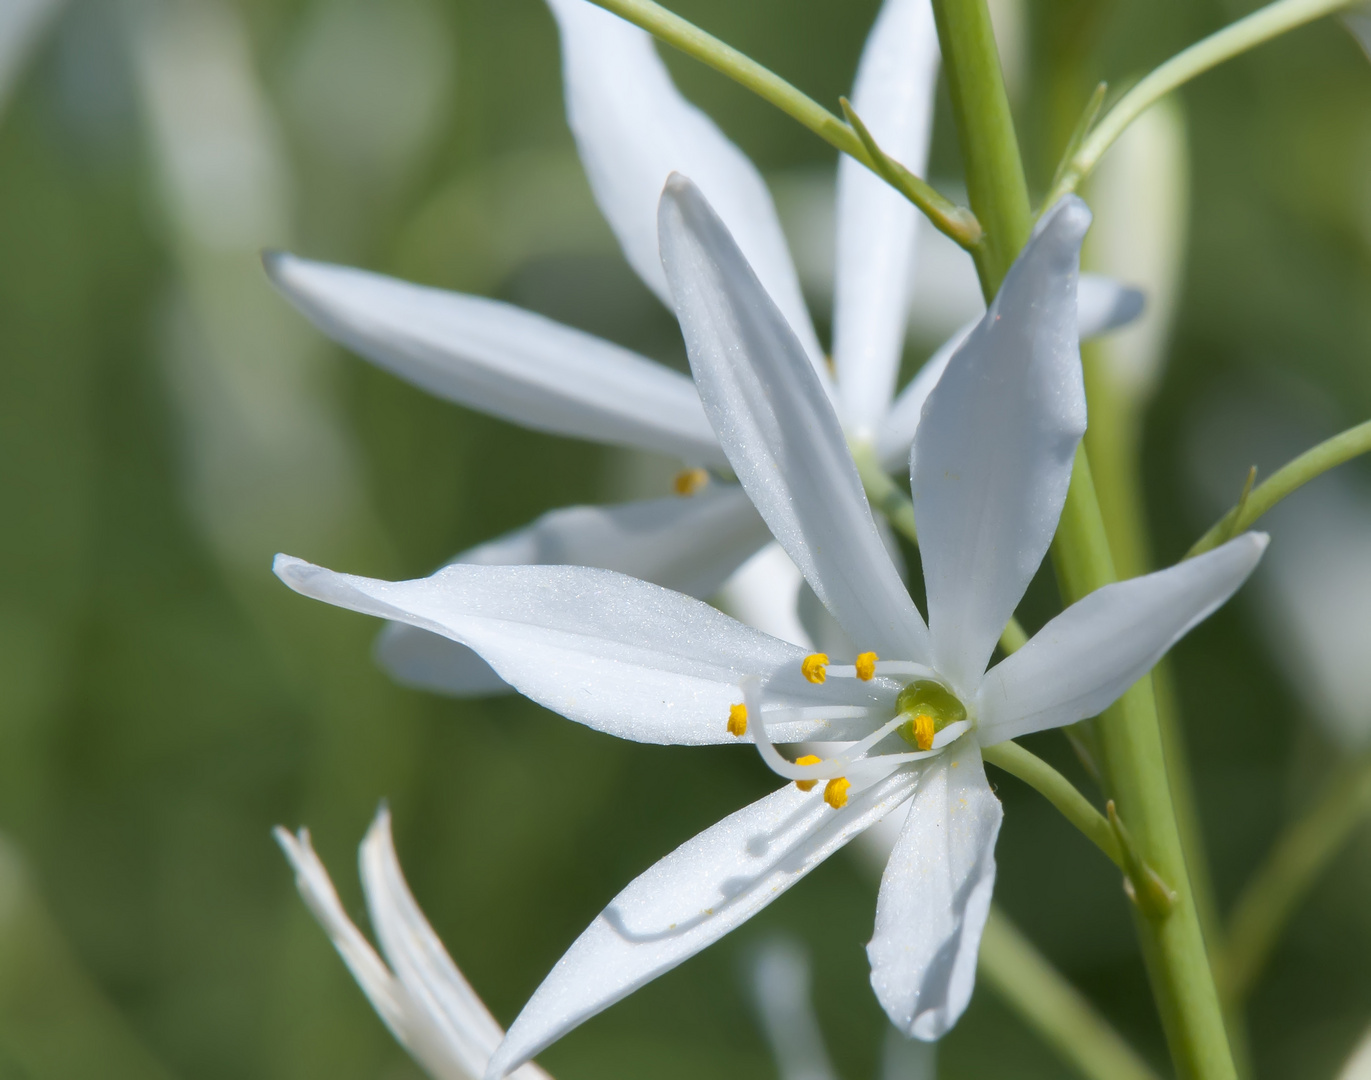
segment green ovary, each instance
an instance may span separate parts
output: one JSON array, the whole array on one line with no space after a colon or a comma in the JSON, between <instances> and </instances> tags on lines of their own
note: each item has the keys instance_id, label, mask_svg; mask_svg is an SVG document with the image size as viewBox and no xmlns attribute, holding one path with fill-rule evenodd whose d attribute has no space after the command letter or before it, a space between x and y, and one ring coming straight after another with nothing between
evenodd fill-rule
<instances>
[{"instance_id":1,"label":"green ovary","mask_svg":"<svg viewBox=\"0 0 1371 1080\"><path fill-rule=\"evenodd\" d=\"M967 719L966 707L944 685L932 680L918 680L906 686L897 697L897 712L908 719L896 729L905 741L921 750L930 750L933 737L948 726Z\"/></svg>"}]
</instances>

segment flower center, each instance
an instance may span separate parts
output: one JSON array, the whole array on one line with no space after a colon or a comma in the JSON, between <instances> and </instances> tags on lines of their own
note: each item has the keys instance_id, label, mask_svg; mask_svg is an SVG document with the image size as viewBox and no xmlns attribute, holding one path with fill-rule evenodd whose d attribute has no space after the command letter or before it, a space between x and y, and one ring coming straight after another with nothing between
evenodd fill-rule
<instances>
[{"instance_id":1,"label":"flower center","mask_svg":"<svg viewBox=\"0 0 1371 1080\"><path fill-rule=\"evenodd\" d=\"M907 685L900 693L896 702L897 713L906 719L896 730L906 742L922 751L931 750L936 734L949 726L967 720L967 709L943 684L930 679L919 679Z\"/></svg>"},{"instance_id":2,"label":"flower center","mask_svg":"<svg viewBox=\"0 0 1371 1080\"><path fill-rule=\"evenodd\" d=\"M727 730L738 738L749 734L769 768L807 792L825 780L824 801L837 810L847 805L848 797L884 778L903 765L935 755L972 727L966 707L926 666L908 661L881 661L874 652L864 652L850 665L832 664L828 656L819 652L802 658L799 675L817 688L832 679L852 688L823 694L828 703L797 705L792 687L783 677L771 695L759 677L746 677L739 686L745 701L731 706ZM822 757L812 752L790 761L773 745L777 736L781 742L829 743L836 752Z\"/></svg>"}]
</instances>

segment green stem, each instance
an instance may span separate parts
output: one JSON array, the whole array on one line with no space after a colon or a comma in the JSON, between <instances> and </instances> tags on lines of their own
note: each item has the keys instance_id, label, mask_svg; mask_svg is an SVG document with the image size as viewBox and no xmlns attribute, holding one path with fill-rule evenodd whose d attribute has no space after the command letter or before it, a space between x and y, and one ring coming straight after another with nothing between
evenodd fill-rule
<instances>
[{"instance_id":1,"label":"green stem","mask_svg":"<svg viewBox=\"0 0 1371 1080\"><path fill-rule=\"evenodd\" d=\"M1121 578L1137 577L1153 569L1138 464L1141 454L1141 411L1144 404L1138 394L1125 391L1110 374L1109 339L1082 346L1086 390L1091 420L1084 439L1092 470L1099 479L1099 496L1106 534ZM1151 674L1172 799L1196 908L1212 966L1216 962L1223 935L1179 710L1171 679L1169 658L1164 657ZM1246 1039L1241 1017L1229 1008L1225 1021L1240 1075L1248 1075Z\"/></svg>"},{"instance_id":2,"label":"green stem","mask_svg":"<svg viewBox=\"0 0 1371 1080\"><path fill-rule=\"evenodd\" d=\"M934 15L963 159L971 207L985 236L973 253L986 299L992 298L1031 231L1031 213L1024 171L986 0L933 0Z\"/></svg>"},{"instance_id":3,"label":"green stem","mask_svg":"<svg viewBox=\"0 0 1371 1080\"><path fill-rule=\"evenodd\" d=\"M1119 1034L1070 983L1065 980L997 907L992 906L984 931L978 963L980 975L1067 1061L1083 1076L1095 1080L1157 1080L1156 1075Z\"/></svg>"},{"instance_id":4,"label":"green stem","mask_svg":"<svg viewBox=\"0 0 1371 1080\"><path fill-rule=\"evenodd\" d=\"M1315 446L1288 463L1265 481L1248 491L1242 499L1198 540L1186 554L1187 559L1211 550L1244 531L1281 500L1311 480L1334 467L1371 450L1371 421L1365 421Z\"/></svg>"},{"instance_id":5,"label":"green stem","mask_svg":"<svg viewBox=\"0 0 1371 1080\"><path fill-rule=\"evenodd\" d=\"M1121 98L1084 140L1043 205L1047 207L1064 195L1074 190L1093 169L1105 152L1130 124L1150 106L1179 86L1225 61L1300 26L1352 4L1356 0L1278 0L1196 43L1157 67ZM973 198L972 207L980 213Z\"/></svg>"},{"instance_id":6,"label":"green stem","mask_svg":"<svg viewBox=\"0 0 1371 1080\"><path fill-rule=\"evenodd\" d=\"M1342 849L1353 829L1371 813L1371 755L1366 755L1337 779L1311 810L1287 828L1244 890L1234 908L1221 973L1224 992L1236 1006L1246 999L1267 961L1281 931L1331 859Z\"/></svg>"},{"instance_id":7,"label":"green stem","mask_svg":"<svg viewBox=\"0 0 1371 1080\"><path fill-rule=\"evenodd\" d=\"M1115 832L1109 822L1069 780L1049 764L1011 740L981 749L984 760L1008 772L1039 792L1111 860L1120 869L1124 868L1123 855Z\"/></svg>"},{"instance_id":8,"label":"green stem","mask_svg":"<svg viewBox=\"0 0 1371 1080\"><path fill-rule=\"evenodd\" d=\"M769 69L652 0L592 0L597 4L731 79L795 119L837 149L853 157L905 195L940 231L968 250L974 249L980 240L980 227L972 213L953 204L927 183L878 149L868 132L864 135Z\"/></svg>"},{"instance_id":9,"label":"green stem","mask_svg":"<svg viewBox=\"0 0 1371 1080\"><path fill-rule=\"evenodd\" d=\"M1175 894L1167 917L1154 919L1135 907L1135 924L1175 1066L1182 1080L1234 1080L1235 1072L1216 986L1209 964L1175 812L1151 680L1145 677L1133 686L1098 722L1097 730L1106 788L1130 827L1141 856ZM1065 602L1071 603L1115 579L1114 566L1088 460L1081 447L1052 551Z\"/></svg>"}]
</instances>

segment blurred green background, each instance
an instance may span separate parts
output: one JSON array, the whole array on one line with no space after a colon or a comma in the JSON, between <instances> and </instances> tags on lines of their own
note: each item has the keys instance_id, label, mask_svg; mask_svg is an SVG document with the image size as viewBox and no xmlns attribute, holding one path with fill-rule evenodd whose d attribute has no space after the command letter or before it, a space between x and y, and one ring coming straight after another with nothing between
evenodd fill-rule
<instances>
[{"instance_id":1,"label":"blurred green background","mask_svg":"<svg viewBox=\"0 0 1371 1080\"><path fill-rule=\"evenodd\" d=\"M300 903L269 829L305 824L360 923L354 849L381 799L393 807L398 847L417 897L472 983L506 1025L564 948L624 883L676 844L775 784L755 755L722 749L675 750L613 742L515 698L459 703L397 689L368 660L374 622L296 598L269 575L275 550L372 576L412 576L553 506L640 494L662 484L664 465L524 431L434 400L327 344L268 289L256 253L272 246L512 300L680 365L676 324L628 270L595 210L564 122L554 24L539 0L71 0L53 12L13 80L0 129L0 834L0 1077L417 1077ZM1371 65L1337 23L1323 22L1206 77L1184 92L1193 165L1191 234L1173 349L1145 434L1146 495L1159 560L1177 558L1214 514L1195 492L1186 440L1212 398L1237 387L1298 384L1336 428L1371 413ZM885 1022L865 980L876 880L856 857L835 858L743 930L579 1029L540 1058L559 1079L774 1075L743 988L748 952L777 928L795 932L813 951L818 1015L843 1075L874 1076ZM1252 628L1258 610L1243 599L1203 626L1177 651L1175 667L1221 905L1227 905L1282 823L1308 801L1335 756ZM1159 1065L1165 1059L1116 873L1038 797L999 773L1006 810L997 899L1040 946ZM1250 1011L1261 1077L1330 1077L1371 1018L1371 834L1361 830L1301 911ZM1234 0L1024 0L1017 17L1018 110L1037 191L1096 79L1123 81L1248 9ZM848 88L876 0L680 0L674 7L830 104ZM785 190L832 167L829 147L708 70L668 55L680 84ZM984 986L941 1053L944 1077L1070 1075ZM956 146L943 102L931 174L956 187ZM1081 776L1059 735L1032 748ZM1051 615L1051 590L1040 582L1027 621ZM911 365L937 342L914 339Z\"/></svg>"}]
</instances>

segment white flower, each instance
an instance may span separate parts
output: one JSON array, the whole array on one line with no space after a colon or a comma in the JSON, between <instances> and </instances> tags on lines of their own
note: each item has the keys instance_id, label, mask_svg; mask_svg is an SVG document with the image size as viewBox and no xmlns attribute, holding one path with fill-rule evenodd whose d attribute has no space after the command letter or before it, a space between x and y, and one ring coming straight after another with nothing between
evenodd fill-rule
<instances>
[{"instance_id":1,"label":"white flower","mask_svg":"<svg viewBox=\"0 0 1371 1080\"><path fill-rule=\"evenodd\" d=\"M480 1080L504 1033L453 962L418 907L403 877L393 845L388 810L380 809L359 850L361 876L370 918L385 957L384 962L347 916L323 864L313 850L307 829L293 836L281 827L274 833L295 871L298 890L385 1024L421 1067L436 1080ZM513 1074L520 1080L549 1080L548 1073L529 1063Z\"/></svg>"},{"instance_id":2,"label":"white flower","mask_svg":"<svg viewBox=\"0 0 1371 1080\"><path fill-rule=\"evenodd\" d=\"M758 911L851 838L912 797L908 821L885 871L871 946L872 983L891 1020L905 1033L932 1040L950 1028L970 1000L979 939L990 901L1001 812L981 766L980 747L1096 715L1150 668L1172 643L1224 601L1256 566L1266 538L1254 533L1163 572L1100 589L1049 622L1025 647L986 673L986 663L1053 537L1086 418L1075 323L1077 259L1090 213L1072 197L1047 214L984 318L950 362L925 408L910 463L931 619L926 626L881 543L836 413L800 342L698 190L679 176L667 184L660 211L663 259L703 403L734 472L780 543L863 654L843 667L742 625L697 601L608 571L568 566L449 566L426 580L392 583L343 575L278 555L276 573L301 594L441 633L474 649L509 683L531 698L594 728L639 741L685 744L725 742L747 733L775 772L794 782L699 834L631 883L570 948L516 1020L487 1073L498 1078L595 1013L697 952ZM788 761L774 743L838 743L828 760Z\"/></svg>"},{"instance_id":3,"label":"white flower","mask_svg":"<svg viewBox=\"0 0 1371 1080\"><path fill-rule=\"evenodd\" d=\"M673 170L690 176L716 207L766 291L779 308L853 440L871 442L887 467L903 469L924 400L966 329L941 350L897 398L893 396L904 337L917 211L902 197L850 158L839 164L834 331L835 382L829 374L768 189L755 167L709 118L679 95L648 34L585 0L547 0L560 28L568 119L596 199L636 273L670 307L671 301L658 252L656 208L664 183ZM413 285L371 273L276 254L266 257L267 270L277 287L324 332L370 360L435 395L538 430L661 453L710 470L728 464L688 378L619 346L496 301ZM765 527L734 486L716 482L691 501L665 500L551 512L533 525L456 556L454 562L555 562L613 569L700 597L709 596L768 539ZM853 103L886 150L916 172L923 172L930 138L938 49L929 0L886 0L864 49L853 93ZM379 659L402 682L455 694L482 694L505 688L498 676L469 650L408 627L391 627L378 644ZM1083 333L1099 333L1132 319L1142 307L1139 293L1098 278L1081 290Z\"/></svg>"}]
</instances>

